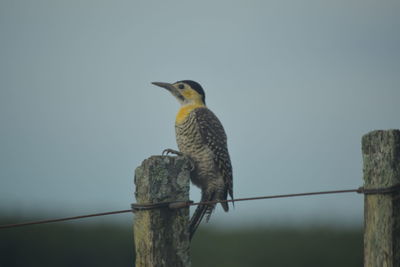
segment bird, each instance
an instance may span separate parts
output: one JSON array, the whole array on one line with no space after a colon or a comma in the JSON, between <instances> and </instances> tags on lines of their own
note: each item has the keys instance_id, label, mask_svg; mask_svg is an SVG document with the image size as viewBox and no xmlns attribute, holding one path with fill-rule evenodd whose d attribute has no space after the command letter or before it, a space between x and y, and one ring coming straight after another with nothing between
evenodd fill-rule
<instances>
[{"instance_id":1,"label":"bird","mask_svg":"<svg viewBox=\"0 0 400 267\"><path fill-rule=\"evenodd\" d=\"M174 83L156 82L152 82L152 84L166 89L179 101L180 107L177 113L175 121L175 128L176 140L179 150L166 149L162 152L186 156L193 165L191 173L191 182L201 189L201 202L228 200L228 195L233 201L233 182L232 167L227 145L227 137L224 129L220 121L214 113L206 106L205 93L201 85L195 81L189 80L182 80ZM217 204L210 204L206 205L198 205L189 223L189 236L191 240L195 232L205 215L207 223L216 205ZM227 202L219 202L226 213L230 210Z\"/></svg>"}]
</instances>

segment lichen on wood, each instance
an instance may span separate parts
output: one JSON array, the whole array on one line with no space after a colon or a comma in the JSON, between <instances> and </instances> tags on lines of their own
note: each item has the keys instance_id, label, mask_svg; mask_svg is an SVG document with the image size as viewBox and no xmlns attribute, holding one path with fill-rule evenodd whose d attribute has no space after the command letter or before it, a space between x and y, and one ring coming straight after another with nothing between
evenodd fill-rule
<instances>
[{"instance_id":1,"label":"lichen on wood","mask_svg":"<svg viewBox=\"0 0 400 267\"><path fill-rule=\"evenodd\" d=\"M189 208L173 209L167 207L153 210L141 211L135 212L134 223L134 236L136 256L136 267L166 266L189 267L190 263L189 253L190 245L188 229L189 215ZM153 156L144 161L135 171L135 196L138 204L142 204L173 201L189 201L190 163L183 157L159 156Z\"/></svg>"},{"instance_id":2,"label":"lichen on wood","mask_svg":"<svg viewBox=\"0 0 400 267\"><path fill-rule=\"evenodd\" d=\"M364 222L365 226L364 233L364 267L371 267L383 266L388 267L396 267L400 266L400 192L390 194L380 194L366 195L364 202ZM389 130L387 131L374 131L364 136L362 140L364 182L364 188L369 189L391 187L400 183L400 130Z\"/></svg>"}]
</instances>

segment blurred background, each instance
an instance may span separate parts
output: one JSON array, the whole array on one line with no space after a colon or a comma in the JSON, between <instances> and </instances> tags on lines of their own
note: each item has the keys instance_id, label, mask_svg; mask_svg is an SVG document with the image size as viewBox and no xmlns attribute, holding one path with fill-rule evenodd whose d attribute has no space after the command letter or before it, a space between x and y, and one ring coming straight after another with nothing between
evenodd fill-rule
<instances>
[{"instance_id":1,"label":"blurred background","mask_svg":"<svg viewBox=\"0 0 400 267\"><path fill-rule=\"evenodd\" d=\"M234 171L234 194L236 198L275 194L356 188L362 185L361 136L375 129L399 128L400 100L400 34L400 1L377 1L345 0L329 1L142 1L53 1L1 0L0 8L0 222L5 223L125 209L134 201L133 171L147 157L158 154L165 148L176 148L174 126L178 102L163 89L150 85L152 81L172 82L189 78L198 82L205 88L208 107L220 118L225 128ZM246 202L237 203L231 212L225 213L218 207L210 222L203 225L192 246L193 266L362 266L363 197L355 194L336 195ZM0 266L105 266L130 266L133 261L132 215L126 214L63 224L36 226L0 231ZM200 199L199 189L191 187L191 199Z\"/></svg>"}]
</instances>

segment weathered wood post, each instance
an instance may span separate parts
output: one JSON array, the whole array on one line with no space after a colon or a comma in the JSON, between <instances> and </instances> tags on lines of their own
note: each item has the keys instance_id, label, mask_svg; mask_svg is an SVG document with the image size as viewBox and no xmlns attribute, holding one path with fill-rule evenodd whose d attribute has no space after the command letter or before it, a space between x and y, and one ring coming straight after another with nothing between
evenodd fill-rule
<instances>
[{"instance_id":1,"label":"weathered wood post","mask_svg":"<svg viewBox=\"0 0 400 267\"><path fill-rule=\"evenodd\" d=\"M400 184L400 130L389 130L387 131L374 131L362 137L362 141L364 184L364 189L386 188L393 187L385 193L369 194L365 194L364 207L364 228L364 267L371 267L383 266L388 267L400 267L400 192L395 187Z\"/></svg>"},{"instance_id":2,"label":"weathered wood post","mask_svg":"<svg viewBox=\"0 0 400 267\"><path fill-rule=\"evenodd\" d=\"M157 209L136 211L134 218L134 236L136 256L136 267L151 267L155 266L178 267L186 267L190 266L190 262L189 251L190 245L188 229L189 215L189 208L173 209L166 207ZM189 189L190 167L186 159L182 157L158 156L153 156L144 161L135 171L135 196L138 204L144 204L175 201L189 201Z\"/></svg>"}]
</instances>

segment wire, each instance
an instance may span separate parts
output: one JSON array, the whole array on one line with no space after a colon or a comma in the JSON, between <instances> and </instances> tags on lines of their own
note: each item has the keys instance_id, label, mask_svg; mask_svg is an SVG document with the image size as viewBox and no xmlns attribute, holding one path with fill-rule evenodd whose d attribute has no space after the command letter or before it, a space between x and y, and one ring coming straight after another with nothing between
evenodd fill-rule
<instances>
[{"instance_id":1,"label":"wire","mask_svg":"<svg viewBox=\"0 0 400 267\"><path fill-rule=\"evenodd\" d=\"M189 206L200 205L207 205L219 203L230 202L248 201L253 200L269 199L278 198L286 198L293 197L308 196L317 195L330 194L351 193L355 193L353 192L359 193L359 189L349 189L345 190L324 191L315 192L299 193L291 194L273 195L256 197L242 198L235 199L229 200L224 200L214 201L202 202L190 203L186 204Z\"/></svg>"},{"instance_id":2,"label":"wire","mask_svg":"<svg viewBox=\"0 0 400 267\"><path fill-rule=\"evenodd\" d=\"M91 214L76 216L60 218L28 222L12 224L4 225L0 225L0 229L20 227L24 226L42 224L50 223L73 220L81 219L85 218L102 216L119 214L144 210L161 209L159 208L167 207L175 209L183 208L191 206L204 205L209 205L218 203L235 202L257 200L265 199L282 198L294 197L307 196L329 194L352 193L365 193L361 187L357 189L337 190L331 191L327 191L311 192L290 194L272 195L255 197L243 198L228 200L211 201L203 202L180 201L174 202L166 202L147 204L132 204L132 209L122 210Z\"/></svg>"},{"instance_id":3,"label":"wire","mask_svg":"<svg viewBox=\"0 0 400 267\"><path fill-rule=\"evenodd\" d=\"M110 215L125 213L132 212L132 211L133 210L129 209L127 210L123 210L107 212L91 214L84 215L78 216L68 217L53 219L44 220L27 222L21 223L12 224L4 225L0 225L0 229L10 228L26 226L30 225L41 224L58 222L72 220L81 219L91 217L103 216Z\"/></svg>"}]
</instances>

